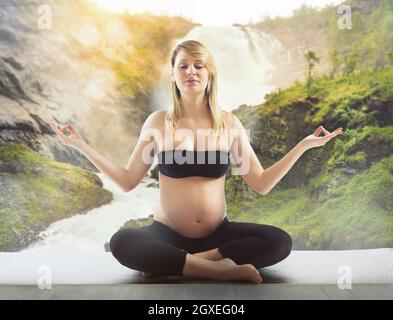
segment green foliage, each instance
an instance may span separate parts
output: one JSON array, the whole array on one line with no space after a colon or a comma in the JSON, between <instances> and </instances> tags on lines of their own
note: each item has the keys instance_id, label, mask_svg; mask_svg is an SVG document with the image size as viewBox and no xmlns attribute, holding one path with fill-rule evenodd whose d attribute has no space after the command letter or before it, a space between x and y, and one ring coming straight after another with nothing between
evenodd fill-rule
<instances>
[{"instance_id":1,"label":"green foliage","mask_svg":"<svg viewBox=\"0 0 393 320\"><path fill-rule=\"evenodd\" d=\"M379 69L387 66L392 61L388 53L392 50L393 36L393 21L392 2L388 0L382 1L372 1L346 2L351 8L351 15L352 29L340 29L338 23L340 16L337 12L337 6L329 5L320 10L304 5L293 13L291 17L286 18L278 17L273 19L269 18L255 24L253 26L276 37L289 48L295 48L303 45L307 47L318 48L321 53L326 50L329 55L333 76L343 73L351 73L358 70Z\"/></svg>"},{"instance_id":2,"label":"green foliage","mask_svg":"<svg viewBox=\"0 0 393 320\"><path fill-rule=\"evenodd\" d=\"M356 249L384 247L393 247L393 155L381 160L362 173L355 175L343 183L332 186L331 194L322 201L310 196L307 190L295 189L289 189L273 191L267 196L258 198L252 201L236 202L230 202L227 209L229 218L233 220L268 224L277 226L287 231L292 237L294 241L294 249L311 250ZM330 177L325 177L325 183L329 183Z\"/></svg>"},{"instance_id":3,"label":"green foliage","mask_svg":"<svg viewBox=\"0 0 393 320\"><path fill-rule=\"evenodd\" d=\"M345 71L350 72L356 69L380 68L386 66L388 62L386 55L389 48L388 46L393 40L391 31L393 26L393 15L391 11L385 10L383 6L378 6L370 12L359 9L357 13L353 7L352 14L352 29L348 30L341 30L332 24L329 29L327 41L328 46L336 48L346 61Z\"/></svg>"},{"instance_id":4,"label":"green foliage","mask_svg":"<svg viewBox=\"0 0 393 320\"><path fill-rule=\"evenodd\" d=\"M0 143L0 162L5 169L0 178L1 185L0 200L0 251L15 251L28 245L37 236L39 232L48 227L50 223L72 216L75 212L82 213L112 200L112 194L102 188L101 180L95 175L79 168L42 157L25 145L21 144Z\"/></svg>"},{"instance_id":5,"label":"green foliage","mask_svg":"<svg viewBox=\"0 0 393 320\"><path fill-rule=\"evenodd\" d=\"M391 111L391 101L393 101L393 66L374 71L366 70L334 78L327 76L318 77L314 79L312 100L306 98L307 84L298 81L289 88L267 94L265 104L233 111L251 132L251 143L261 163L265 169L277 162L301 139L322 124L329 132L342 125L344 133L333 139L323 147L308 150L266 197L251 193L250 188L240 176L226 178L227 210L230 218L241 221L254 221L278 226L289 232L294 239L295 249L353 249L383 247L393 247L393 131Z\"/></svg>"}]
</instances>

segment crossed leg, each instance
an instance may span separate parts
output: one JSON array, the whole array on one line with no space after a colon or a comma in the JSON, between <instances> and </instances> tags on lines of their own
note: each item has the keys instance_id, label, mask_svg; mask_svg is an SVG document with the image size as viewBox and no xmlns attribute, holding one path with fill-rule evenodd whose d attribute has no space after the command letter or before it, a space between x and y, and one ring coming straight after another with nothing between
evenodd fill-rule
<instances>
[{"instance_id":1,"label":"crossed leg","mask_svg":"<svg viewBox=\"0 0 393 320\"><path fill-rule=\"evenodd\" d=\"M138 228L120 231L112 237L110 244L113 255L124 265L143 272L146 277L150 271L156 274L178 275L223 280L247 280L255 282L262 282L258 268L274 264L284 259L291 252L292 242L290 236L284 231L272 226L249 223L235 222L229 222L218 232L209 238L209 246L214 248L198 253L196 249L204 239L196 239L194 244L190 246L192 253L178 247L179 242L173 238L170 230L165 230L165 236L154 229ZM180 238L180 242L188 242L187 238Z\"/></svg>"},{"instance_id":2,"label":"crossed leg","mask_svg":"<svg viewBox=\"0 0 393 320\"><path fill-rule=\"evenodd\" d=\"M263 281L259 271L251 264L237 265L234 261L229 258L223 258L219 252L218 247L214 249L193 254L187 254L182 274L184 276L194 278L203 278L226 281L231 280L244 280L259 283ZM153 274L142 272L142 280L148 280L154 278Z\"/></svg>"}]
</instances>

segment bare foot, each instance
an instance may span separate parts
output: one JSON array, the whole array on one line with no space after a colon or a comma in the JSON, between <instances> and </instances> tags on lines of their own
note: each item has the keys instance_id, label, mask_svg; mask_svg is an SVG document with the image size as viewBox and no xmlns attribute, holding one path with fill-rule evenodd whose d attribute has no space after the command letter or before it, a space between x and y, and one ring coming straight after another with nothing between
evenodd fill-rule
<instances>
[{"instance_id":1,"label":"bare foot","mask_svg":"<svg viewBox=\"0 0 393 320\"><path fill-rule=\"evenodd\" d=\"M232 260L228 258L224 258L215 262L219 271L217 278L218 280L222 280L226 281L231 280L245 280L254 282L259 283L263 282L262 278L259 272L252 264L248 264L238 265ZM153 273L141 272L142 279L147 281L155 277ZM180 276L185 279L198 279L198 277Z\"/></svg>"},{"instance_id":2,"label":"bare foot","mask_svg":"<svg viewBox=\"0 0 393 320\"><path fill-rule=\"evenodd\" d=\"M193 255L209 260L215 261L222 260L223 258L223 257L217 249L213 249L213 250L202 252L194 253Z\"/></svg>"},{"instance_id":3,"label":"bare foot","mask_svg":"<svg viewBox=\"0 0 393 320\"><path fill-rule=\"evenodd\" d=\"M263 281L261 276L259 272L252 264L248 264L238 265L232 260L228 258L225 258L216 262L220 264L219 267L221 271L219 278L222 280L248 280L256 283L260 283Z\"/></svg>"}]
</instances>

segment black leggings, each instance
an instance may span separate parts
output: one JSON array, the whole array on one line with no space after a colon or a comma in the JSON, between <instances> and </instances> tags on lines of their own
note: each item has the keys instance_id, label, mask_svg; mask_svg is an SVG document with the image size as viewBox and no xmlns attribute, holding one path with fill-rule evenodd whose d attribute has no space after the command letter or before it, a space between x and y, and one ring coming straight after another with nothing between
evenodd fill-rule
<instances>
[{"instance_id":1,"label":"black leggings","mask_svg":"<svg viewBox=\"0 0 393 320\"><path fill-rule=\"evenodd\" d=\"M217 248L223 257L232 259L237 264L253 264L257 269L275 264L283 260L290 254L292 247L291 237L284 231L271 225L229 221L226 216L219 227L209 236L202 238L188 238L178 233L168 226L155 220L151 225L135 228L121 229L113 235L110 241L111 252L122 265L135 270L161 275L182 275L187 253L196 253Z\"/></svg>"}]
</instances>

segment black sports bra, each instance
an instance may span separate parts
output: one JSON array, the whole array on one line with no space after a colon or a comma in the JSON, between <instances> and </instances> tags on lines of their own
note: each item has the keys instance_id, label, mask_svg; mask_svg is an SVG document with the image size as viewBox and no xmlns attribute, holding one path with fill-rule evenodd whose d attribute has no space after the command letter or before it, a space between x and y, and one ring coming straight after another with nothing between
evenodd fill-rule
<instances>
[{"instance_id":1,"label":"black sports bra","mask_svg":"<svg viewBox=\"0 0 393 320\"><path fill-rule=\"evenodd\" d=\"M167 151L162 151L157 155L159 168L161 173L167 176L175 178L181 178L191 176L199 176L213 178L219 178L225 174L229 166L230 160L229 156L230 152L222 151L218 150L206 151L176 150L165 150Z\"/></svg>"}]
</instances>

